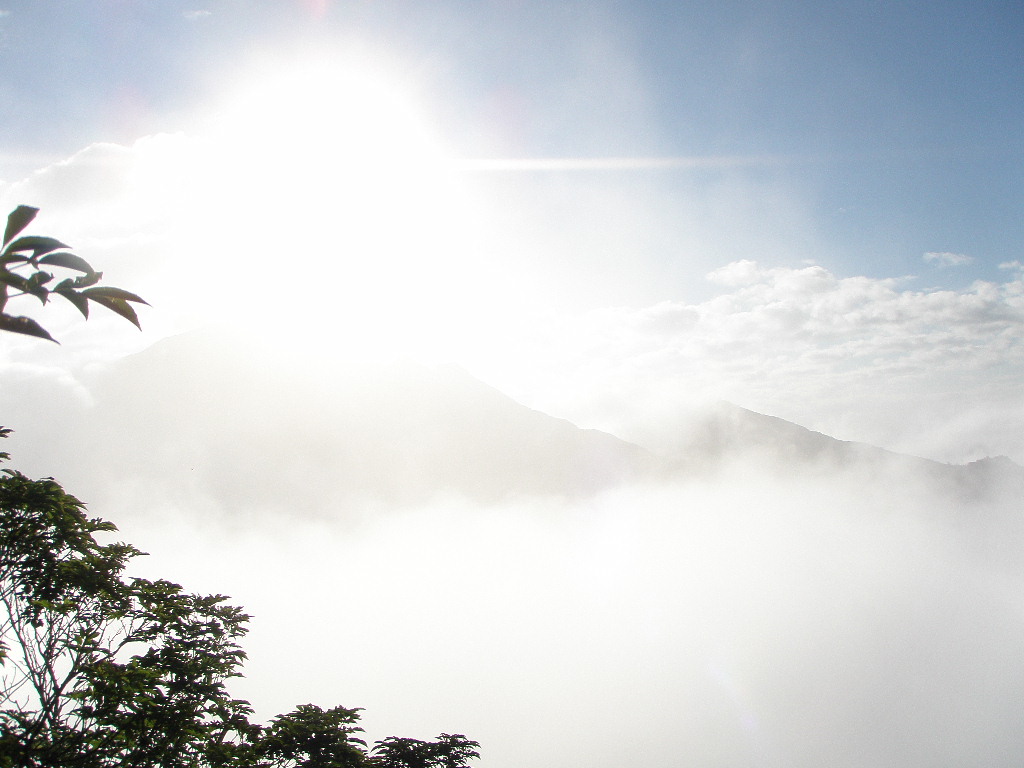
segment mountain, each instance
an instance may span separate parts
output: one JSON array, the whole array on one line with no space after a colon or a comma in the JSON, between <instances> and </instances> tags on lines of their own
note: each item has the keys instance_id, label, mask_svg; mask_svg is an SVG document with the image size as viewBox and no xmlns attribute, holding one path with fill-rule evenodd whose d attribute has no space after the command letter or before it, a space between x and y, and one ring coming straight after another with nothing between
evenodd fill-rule
<instances>
[{"instance_id":1,"label":"mountain","mask_svg":"<svg viewBox=\"0 0 1024 768\"><path fill-rule=\"evenodd\" d=\"M864 443L840 440L779 418L754 412L728 402L719 402L695 419L677 438L666 459L678 474L704 475L722 470L734 471L737 465L752 465L774 474L807 475L826 475L842 471L868 478L912 478L966 501L993 498L1024 498L1024 469L1006 457L988 457L963 465L951 465L923 458L897 453Z\"/></svg>"},{"instance_id":2,"label":"mountain","mask_svg":"<svg viewBox=\"0 0 1024 768\"><path fill-rule=\"evenodd\" d=\"M485 503L525 496L584 497L627 483L670 479L680 481L755 468L786 477L853 473L869 482L882 476L926 484L965 501L1024 492L1024 470L1007 459L987 459L960 467L894 453L869 445L838 440L783 420L722 402L679 432L672 448L660 455L606 433L585 429L520 404L455 366L430 366L408 361L345 363L259 348L258 341L215 333L194 333L168 339L84 378L91 404L50 421L42 441L51 462L45 472L61 477L82 497L106 505L224 511L241 520L248 514L288 509L310 515L334 515L454 497Z\"/></svg>"},{"instance_id":3,"label":"mountain","mask_svg":"<svg viewBox=\"0 0 1024 768\"><path fill-rule=\"evenodd\" d=\"M181 500L206 495L232 511L274 507L313 510L423 502L440 495L487 502L522 495L581 496L654 473L660 462L647 450L598 430L587 430L523 406L455 366L429 366L406 360L352 364L271 357L250 345L219 334L191 334L168 339L95 375L89 384L95 400L85 432L111 434L114 454L105 459L109 482L130 482L151 491L171 477L183 479L159 490Z\"/></svg>"}]
</instances>

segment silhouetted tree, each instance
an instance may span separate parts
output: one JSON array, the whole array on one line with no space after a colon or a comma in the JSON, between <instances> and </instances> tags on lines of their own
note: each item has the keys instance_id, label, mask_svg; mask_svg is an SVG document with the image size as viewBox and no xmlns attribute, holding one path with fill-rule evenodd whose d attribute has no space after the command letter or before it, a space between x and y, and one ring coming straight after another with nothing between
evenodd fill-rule
<instances>
[{"instance_id":1,"label":"silhouetted tree","mask_svg":"<svg viewBox=\"0 0 1024 768\"><path fill-rule=\"evenodd\" d=\"M366 742L354 735L362 732L362 728L355 726L361 710L338 707L327 710L308 704L300 706L291 713L276 717L262 732L253 750L261 766L269 759L269 764L283 768L357 768L367 763Z\"/></svg>"},{"instance_id":2,"label":"silhouetted tree","mask_svg":"<svg viewBox=\"0 0 1024 768\"><path fill-rule=\"evenodd\" d=\"M434 764L440 768L463 768L473 759L479 758L479 743L468 739L463 734L451 734L441 733L433 744Z\"/></svg>"},{"instance_id":3,"label":"silhouetted tree","mask_svg":"<svg viewBox=\"0 0 1024 768\"><path fill-rule=\"evenodd\" d=\"M374 764L383 768L463 768L472 759L480 757L478 753L479 744L460 734L453 735L442 733L435 742L429 742L408 738L390 737L375 743L372 751Z\"/></svg>"}]
</instances>

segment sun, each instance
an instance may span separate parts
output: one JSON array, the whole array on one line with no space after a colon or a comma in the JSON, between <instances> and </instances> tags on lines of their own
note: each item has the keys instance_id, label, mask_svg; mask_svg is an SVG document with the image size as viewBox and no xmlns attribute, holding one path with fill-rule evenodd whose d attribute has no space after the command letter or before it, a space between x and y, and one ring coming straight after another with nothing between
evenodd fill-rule
<instances>
[{"instance_id":1,"label":"sun","mask_svg":"<svg viewBox=\"0 0 1024 768\"><path fill-rule=\"evenodd\" d=\"M482 209L456 168L417 87L375 60L321 52L265 62L234 81L207 130L202 189L198 190L191 222L203 222L197 237L212 256L207 266L231 290L217 296L222 312L271 334L280 332L309 343L368 353L451 356L441 349L485 332L481 318L495 307L496 294L512 288L485 259Z\"/></svg>"}]
</instances>

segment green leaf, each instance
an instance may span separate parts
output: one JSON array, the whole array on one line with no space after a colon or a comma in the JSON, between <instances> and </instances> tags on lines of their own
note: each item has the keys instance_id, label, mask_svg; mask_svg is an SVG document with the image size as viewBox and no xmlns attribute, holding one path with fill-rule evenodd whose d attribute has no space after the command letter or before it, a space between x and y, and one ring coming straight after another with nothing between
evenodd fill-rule
<instances>
[{"instance_id":1,"label":"green leaf","mask_svg":"<svg viewBox=\"0 0 1024 768\"><path fill-rule=\"evenodd\" d=\"M102 272L91 272L93 273L86 274L79 277L74 280L74 288L84 288L95 285L102 278L103 274Z\"/></svg>"},{"instance_id":2,"label":"green leaf","mask_svg":"<svg viewBox=\"0 0 1024 768\"><path fill-rule=\"evenodd\" d=\"M137 295L121 289L113 287L96 287L83 290L82 293L91 299L106 298L145 304L149 306L147 302Z\"/></svg>"},{"instance_id":3,"label":"green leaf","mask_svg":"<svg viewBox=\"0 0 1024 768\"><path fill-rule=\"evenodd\" d=\"M36 236L26 236L17 239L5 248L4 253L6 255L28 251L32 251L33 257L37 257L43 254L47 254L62 248L68 248L70 247L55 238Z\"/></svg>"},{"instance_id":4,"label":"green leaf","mask_svg":"<svg viewBox=\"0 0 1024 768\"><path fill-rule=\"evenodd\" d=\"M0 270L0 282L14 287L26 293L30 292L29 280L22 276L15 273L4 270Z\"/></svg>"},{"instance_id":5,"label":"green leaf","mask_svg":"<svg viewBox=\"0 0 1024 768\"><path fill-rule=\"evenodd\" d=\"M71 281L67 280L58 285L53 292L63 297L73 304L81 313L88 320L89 310L87 298L81 295L70 286Z\"/></svg>"},{"instance_id":6,"label":"green leaf","mask_svg":"<svg viewBox=\"0 0 1024 768\"><path fill-rule=\"evenodd\" d=\"M39 209L28 206L20 205L9 215L4 235L3 246L5 246L27 226L35 217Z\"/></svg>"},{"instance_id":7,"label":"green leaf","mask_svg":"<svg viewBox=\"0 0 1024 768\"><path fill-rule=\"evenodd\" d=\"M0 257L0 266L6 266L4 265L20 262L25 262L27 263L32 261L32 257L29 255L12 253L8 253L5 251Z\"/></svg>"},{"instance_id":8,"label":"green leaf","mask_svg":"<svg viewBox=\"0 0 1024 768\"><path fill-rule=\"evenodd\" d=\"M45 286L46 283L53 279L53 275L42 271L37 271L30 276L27 282L28 288L28 292L37 297L45 304L48 298L49 291Z\"/></svg>"},{"instance_id":9,"label":"green leaf","mask_svg":"<svg viewBox=\"0 0 1024 768\"><path fill-rule=\"evenodd\" d=\"M88 274L95 273L90 264L84 259L70 252L59 252L45 256L38 261L43 264L49 264L79 271Z\"/></svg>"},{"instance_id":10,"label":"green leaf","mask_svg":"<svg viewBox=\"0 0 1024 768\"><path fill-rule=\"evenodd\" d=\"M128 320L141 330L141 326L134 308L129 304L127 300L103 295L94 295L89 292L101 289L87 289L80 294L120 315Z\"/></svg>"},{"instance_id":11,"label":"green leaf","mask_svg":"<svg viewBox=\"0 0 1024 768\"><path fill-rule=\"evenodd\" d=\"M5 314L0 314L0 330L38 337L58 343L52 336L35 321L29 318L21 316L17 317Z\"/></svg>"}]
</instances>

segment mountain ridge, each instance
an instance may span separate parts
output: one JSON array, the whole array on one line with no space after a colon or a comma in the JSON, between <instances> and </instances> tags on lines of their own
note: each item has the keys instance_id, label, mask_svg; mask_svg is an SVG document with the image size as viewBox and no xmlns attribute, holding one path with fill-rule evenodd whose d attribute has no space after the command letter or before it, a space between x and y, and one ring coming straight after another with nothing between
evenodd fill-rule
<instances>
[{"instance_id":1,"label":"mountain ridge","mask_svg":"<svg viewBox=\"0 0 1024 768\"><path fill-rule=\"evenodd\" d=\"M167 498L182 506L215 506L237 512L265 508L324 510L416 504L444 495L488 503L519 497L587 497L628 483L685 482L744 466L795 477L842 472L914 476L964 500L1024 491L1024 469L1007 458L986 458L964 465L945 464L829 436L785 420L722 401L680 433L669 450L656 452L597 429L583 429L568 421L525 406L453 364L431 366L410 361L305 364L300 358L268 366L277 357L214 332L174 336L88 376L93 405L67 417L64 433L87 436L102 432L118 436L99 457L65 439L52 441L54 452L67 451L64 462L95 488L86 497L120 493L142 505L152 498ZM174 441L155 439L154 435L176 434Z\"/></svg>"},{"instance_id":2,"label":"mountain ridge","mask_svg":"<svg viewBox=\"0 0 1024 768\"><path fill-rule=\"evenodd\" d=\"M1005 456L987 457L963 464L951 464L890 450L862 442L842 440L774 416L759 413L725 401L719 401L704 415L695 420L687 434L680 437L668 458L682 472L705 474L739 462L754 464L765 470L822 475L839 471L855 471L865 475L878 474L913 474L966 501L1010 493L1024 494L1024 468Z\"/></svg>"}]
</instances>

